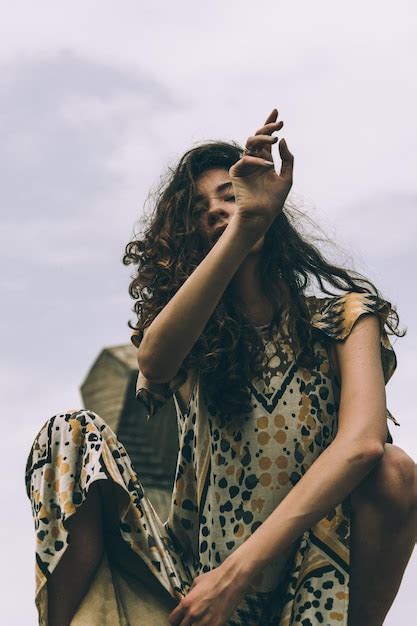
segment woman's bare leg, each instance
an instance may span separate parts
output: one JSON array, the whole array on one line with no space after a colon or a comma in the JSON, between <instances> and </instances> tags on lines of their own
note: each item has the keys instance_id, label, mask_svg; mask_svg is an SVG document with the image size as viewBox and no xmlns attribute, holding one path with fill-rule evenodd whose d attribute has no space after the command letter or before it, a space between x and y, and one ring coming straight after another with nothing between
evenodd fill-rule
<instances>
[{"instance_id":1,"label":"woman's bare leg","mask_svg":"<svg viewBox=\"0 0 417 626\"><path fill-rule=\"evenodd\" d=\"M351 496L352 507L351 564L349 626L381 626L397 594L405 569L413 550L417 532L417 482L416 465L406 453L396 446L386 444L384 456L380 463L354 492Z\"/></svg>"},{"instance_id":2,"label":"woman's bare leg","mask_svg":"<svg viewBox=\"0 0 417 626\"><path fill-rule=\"evenodd\" d=\"M90 489L86 500L68 521L67 526L71 538L71 542L59 563L48 580L48 618L49 626L69 626L69 625L86 593L99 566L103 555L103 525L101 496L99 483L95 482Z\"/></svg>"}]
</instances>

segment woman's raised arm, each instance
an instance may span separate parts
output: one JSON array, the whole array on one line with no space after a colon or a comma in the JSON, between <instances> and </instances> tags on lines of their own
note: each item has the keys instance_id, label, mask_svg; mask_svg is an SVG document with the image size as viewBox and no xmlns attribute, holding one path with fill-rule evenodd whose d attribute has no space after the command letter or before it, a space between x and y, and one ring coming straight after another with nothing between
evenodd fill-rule
<instances>
[{"instance_id":1,"label":"woman's raised arm","mask_svg":"<svg viewBox=\"0 0 417 626\"><path fill-rule=\"evenodd\" d=\"M282 122L276 122L278 114L276 108L255 135L248 139L246 153L229 171L236 198L235 210L225 231L203 260L149 326L139 347L137 356L139 369L148 380L157 383L167 382L175 376L184 360L199 338L233 276L253 246L265 233L281 210L291 187L293 158L283 139L279 144L282 166L280 175L275 172L271 155L271 145L277 140L271 134L282 126Z\"/></svg>"},{"instance_id":2,"label":"woman's raised arm","mask_svg":"<svg viewBox=\"0 0 417 626\"><path fill-rule=\"evenodd\" d=\"M254 242L250 234L242 231L238 220L234 217L221 237L194 271L149 326L139 347L137 357L140 370L149 381L160 383L168 381L175 376L184 360L200 336L232 277L248 253Z\"/></svg>"}]
</instances>

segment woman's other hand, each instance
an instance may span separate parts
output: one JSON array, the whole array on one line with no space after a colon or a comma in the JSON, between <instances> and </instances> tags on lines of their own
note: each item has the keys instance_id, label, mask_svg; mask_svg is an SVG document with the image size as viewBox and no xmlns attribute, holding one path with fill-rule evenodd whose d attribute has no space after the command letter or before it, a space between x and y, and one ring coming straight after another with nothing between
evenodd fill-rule
<instances>
[{"instance_id":1,"label":"woman's other hand","mask_svg":"<svg viewBox=\"0 0 417 626\"><path fill-rule=\"evenodd\" d=\"M230 168L229 173L231 177L235 195L237 208L235 218L259 237L265 233L282 209L292 185L294 158L287 146L285 139L281 139L278 144L280 156L282 160L281 170L279 176L275 170L271 151L272 145L278 141L277 137L271 135L276 131L282 129L283 121L277 121L278 112L275 108L266 120L264 125L252 136L247 139L245 152L241 159Z\"/></svg>"},{"instance_id":2,"label":"woman's other hand","mask_svg":"<svg viewBox=\"0 0 417 626\"><path fill-rule=\"evenodd\" d=\"M250 589L250 578L244 579L236 567L233 571L227 564L227 559L223 564L207 573L201 574L195 578L189 591L172 612L169 617L169 623L173 626L224 626L230 616L241 601L243 597Z\"/></svg>"}]
</instances>

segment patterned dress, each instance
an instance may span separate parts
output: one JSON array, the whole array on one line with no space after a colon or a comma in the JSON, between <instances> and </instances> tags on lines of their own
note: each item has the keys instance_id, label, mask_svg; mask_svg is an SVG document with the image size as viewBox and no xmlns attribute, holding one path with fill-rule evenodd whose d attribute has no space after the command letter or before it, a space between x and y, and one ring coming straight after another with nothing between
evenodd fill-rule
<instances>
[{"instance_id":1,"label":"patterned dress","mask_svg":"<svg viewBox=\"0 0 417 626\"><path fill-rule=\"evenodd\" d=\"M261 525L335 437L340 395L340 382L330 357L330 347L348 336L359 316L369 313L377 314L381 325L381 358L386 383L395 371L396 358L384 328L391 305L368 294L347 293L333 298L308 298L317 364L310 369L303 368L291 350L286 319L270 338L268 325L256 327L264 345L262 375L250 381L252 411L226 423L207 399L197 373L187 409L182 411L175 395L175 381L164 388L144 385L138 377L137 397L148 408L148 419L173 393L178 417L179 451L170 514L165 523L160 520L146 494L123 446L101 417L88 410L59 414L49 419L35 440L27 463L26 482L36 526L36 601L42 626L47 624L47 580L65 551L70 539L64 523L84 501L94 481L110 479L119 486L117 503L119 522L117 538L154 581L173 598L181 599L187 593L195 576L217 567ZM346 626L349 595L349 553L350 515L348 499L302 535L289 552L265 569L250 592L246 594L227 622L227 626L314 626L318 624ZM93 625L168 624L168 610L160 605L155 593L145 593L145 586L123 572L109 541L109 549L88 593L72 623ZM148 623L144 619L147 610L151 617ZM387 418L397 423L388 411ZM392 440L387 428L387 441Z\"/></svg>"}]
</instances>

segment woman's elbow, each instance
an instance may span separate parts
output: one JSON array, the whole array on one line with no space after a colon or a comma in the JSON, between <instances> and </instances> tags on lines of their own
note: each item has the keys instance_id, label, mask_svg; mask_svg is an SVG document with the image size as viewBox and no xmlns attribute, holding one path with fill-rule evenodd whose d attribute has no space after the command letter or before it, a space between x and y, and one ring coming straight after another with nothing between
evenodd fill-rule
<instances>
[{"instance_id":1,"label":"woman's elbow","mask_svg":"<svg viewBox=\"0 0 417 626\"><path fill-rule=\"evenodd\" d=\"M384 444L379 439L375 438L376 439L368 439L352 442L345 447L348 457L349 464L359 465L365 467L365 468L372 467L382 460L384 453Z\"/></svg>"},{"instance_id":2,"label":"woman's elbow","mask_svg":"<svg viewBox=\"0 0 417 626\"><path fill-rule=\"evenodd\" d=\"M145 358L140 358L139 354L137 359L139 372L150 382L157 383L162 383L166 382L170 380L169 376L164 377L164 373L158 365L149 360Z\"/></svg>"},{"instance_id":3,"label":"woman's elbow","mask_svg":"<svg viewBox=\"0 0 417 626\"><path fill-rule=\"evenodd\" d=\"M167 370L165 363L156 361L154 358L149 357L139 349L137 355L138 368L140 373L150 382L157 383L165 383L170 381L175 376L176 372L173 373Z\"/></svg>"}]
</instances>

